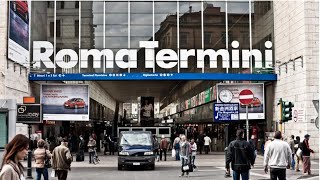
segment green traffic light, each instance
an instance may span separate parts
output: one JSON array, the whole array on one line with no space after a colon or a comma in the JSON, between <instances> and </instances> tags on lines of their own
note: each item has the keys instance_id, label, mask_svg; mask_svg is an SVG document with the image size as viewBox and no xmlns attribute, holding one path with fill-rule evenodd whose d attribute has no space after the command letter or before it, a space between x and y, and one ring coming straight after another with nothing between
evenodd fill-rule
<instances>
[{"instance_id":1,"label":"green traffic light","mask_svg":"<svg viewBox=\"0 0 320 180\"><path fill-rule=\"evenodd\" d=\"M292 107L294 107L294 104L291 102L282 101L282 121L285 122L289 122L287 121L292 120Z\"/></svg>"}]
</instances>

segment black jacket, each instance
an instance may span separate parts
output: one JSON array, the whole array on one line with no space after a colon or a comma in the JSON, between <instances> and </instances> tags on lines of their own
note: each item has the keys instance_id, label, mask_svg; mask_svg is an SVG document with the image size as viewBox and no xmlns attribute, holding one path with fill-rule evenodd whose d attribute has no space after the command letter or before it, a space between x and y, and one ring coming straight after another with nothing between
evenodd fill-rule
<instances>
[{"instance_id":1,"label":"black jacket","mask_svg":"<svg viewBox=\"0 0 320 180\"><path fill-rule=\"evenodd\" d=\"M302 155L305 156L310 156L310 153L313 152L310 148L309 146L309 142L306 140L304 140L301 144Z\"/></svg>"},{"instance_id":2,"label":"black jacket","mask_svg":"<svg viewBox=\"0 0 320 180\"><path fill-rule=\"evenodd\" d=\"M226 168L229 168L230 161L232 165L232 170L237 171L244 172L249 170L254 163L254 151L252 147L248 142L243 139L239 139L232 141L229 145L227 149L226 160Z\"/></svg>"}]
</instances>

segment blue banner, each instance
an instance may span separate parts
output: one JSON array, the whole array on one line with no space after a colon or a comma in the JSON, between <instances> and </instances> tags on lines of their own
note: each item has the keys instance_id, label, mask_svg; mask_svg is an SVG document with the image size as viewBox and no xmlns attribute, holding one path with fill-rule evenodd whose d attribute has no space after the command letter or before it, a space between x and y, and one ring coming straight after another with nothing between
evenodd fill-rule
<instances>
[{"instance_id":1,"label":"blue banner","mask_svg":"<svg viewBox=\"0 0 320 180\"><path fill-rule=\"evenodd\" d=\"M214 121L229 121L238 120L240 119L239 112L239 103L214 103Z\"/></svg>"},{"instance_id":2,"label":"blue banner","mask_svg":"<svg viewBox=\"0 0 320 180\"><path fill-rule=\"evenodd\" d=\"M277 81L277 74L238 74L204 73L90 73L68 74L52 74L48 73L40 74L36 73L32 73L28 76L30 81L103 81L108 80L106 81L129 80L212 80L223 81L227 80L232 81Z\"/></svg>"}]
</instances>

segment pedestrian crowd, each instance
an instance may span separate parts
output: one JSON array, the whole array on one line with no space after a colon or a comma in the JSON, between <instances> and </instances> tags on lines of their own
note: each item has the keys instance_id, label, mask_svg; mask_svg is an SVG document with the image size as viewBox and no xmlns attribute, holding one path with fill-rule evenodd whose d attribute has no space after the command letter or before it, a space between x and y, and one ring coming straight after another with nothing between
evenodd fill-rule
<instances>
[{"instance_id":1,"label":"pedestrian crowd","mask_svg":"<svg viewBox=\"0 0 320 180\"><path fill-rule=\"evenodd\" d=\"M36 171L36 179L40 180L43 175L44 180L49 180L49 175L48 168L52 168L50 176L59 178L57 180L66 180L71 167L73 159L68 143L71 142L66 138L59 138L60 145L50 150L50 145L43 139L36 140L37 148L35 148L34 142L30 142L26 136L18 134L6 145L3 161L1 165L0 180L25 180L24 168L20 161L24 159L28 152L29 146L33 143L34 153L33 151ZM270 173L270 180L285 180L287 168L300 172L300 164L302 164L302 170L305 175L311 175L311 167L310 154L315 152L310 147L309 141L310 135L306 134L302 143L299 136L295 137L292 134L288 143L284 140L280 131L276 131L273 138L267 138L263 151L264 157L263 165L265 173ZM154 153L157 161L167 161L167 152L171 149L172 157L176 160L181 162L181 172L180 177L185 176L189 176L189 173L198 169L195 164L198 147L203 145L205 152L208 153L211 140L207 135L200 136L196 141L194 138L188 139L184 134L177 134L171 143L162 134L160 142L157 137L153 136ZM236 139L230 143L226 149L226 176L231 174L230 168L233 170L233 180L245 180L249 179L250 173L250 169L254 167L257 154L256 142L253 135L249 141L244 140L245 133L244 130L240 129L236 131ZM97 143L94 135L90 135L87 145L82 136L80 134L78 147L77 160L84 161L84 149L87 146L89 154L89 163L94 163L94 159L97 159L96 149ZM111 136L106 136L110 145L109 148L110 154L115 145L114 140Z\"/></svg>"}]
</instances>

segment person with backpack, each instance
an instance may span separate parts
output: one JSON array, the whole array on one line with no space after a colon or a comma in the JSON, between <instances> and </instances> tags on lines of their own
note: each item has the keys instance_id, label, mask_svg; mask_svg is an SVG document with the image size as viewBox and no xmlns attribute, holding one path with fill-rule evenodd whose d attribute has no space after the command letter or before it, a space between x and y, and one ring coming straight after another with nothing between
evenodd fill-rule
<instances>
[{"instance_id":1,"label":"person with backpack","mask_svg":"<svg viewBox=\"0 0 320 180\"><path fill-rule=\"evenodd\" d=\"M48 180L49 179L48 172L48 168L50 167L46 167L46 163L45 162L46 158L49 159L51 159L52 156L49 150L48 150L44 147L46 142L42 139L39 139L37 143L37 147L38 147L34 152L35 164L37 176L36 180L40 180L41 179L41 175L43 175L44 179L44 180Z\"/></svg>"}]
</instances>

